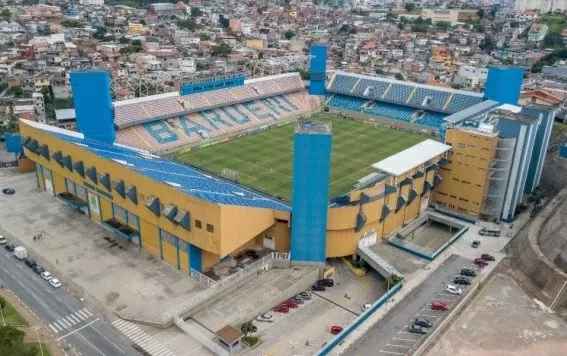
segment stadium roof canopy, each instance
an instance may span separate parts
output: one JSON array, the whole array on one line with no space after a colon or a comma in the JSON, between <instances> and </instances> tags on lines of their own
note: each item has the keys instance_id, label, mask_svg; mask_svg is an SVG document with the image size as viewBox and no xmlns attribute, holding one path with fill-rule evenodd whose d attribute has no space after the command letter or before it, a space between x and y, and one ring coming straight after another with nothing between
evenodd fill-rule
<instances>
[{"instance_id":1,"label":"stadium roof canopy","mask_svg":"<svg viewBox=\"0 0 567 356\"><path fill-rule=\"evenodd\" d=\"M109 144L94 140L85 138L83 134L27 120L22 120L24 123L71 143L84 148L98 156L124 166L157 182L169 185L188 195L211 203L218 204L264 208L286 211L290 211L291 207L277 200L253 191L244 188L236 184L207 174L192 168L184 166L144 151L117 144ZM113 172L107 172L111 177Z\"/></svg>"},{"instance_id":2,"label":"stadium roof canopy","mask_svg":"<svg viewBox=\"0 0 567 356\"><path fill-rule=\"evenodd\" d=\"M374 164L371 166L380 171L396 176L401 175L415 168L415 167L425 163L433 158L450 150L451 146L430 139L424 141Z\"/></svg>"},{"instance_id":3,"label":"stadium roof canopy","mask_svg":"<svg viewBox=\"0 0 567 356\"><path fill-rule=\"evenodd\" d=\"M486 100L477 104L455 113L444 118L445 121L454 124L470 119L487 112L500 105L500 103L492 100Z\"/></svg>"}]
</instances>

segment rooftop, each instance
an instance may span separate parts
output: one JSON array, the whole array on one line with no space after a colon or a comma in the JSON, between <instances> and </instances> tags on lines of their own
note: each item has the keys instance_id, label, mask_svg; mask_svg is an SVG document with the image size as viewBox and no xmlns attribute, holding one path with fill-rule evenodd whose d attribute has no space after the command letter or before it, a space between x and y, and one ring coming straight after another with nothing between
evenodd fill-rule
<instances>
[{"instance_id":1,"label":"rooftop","mask_svg":"<svg viewBox=\"0 0 567 356\"><path fill-rule=\"evenodd\" d=\"M444 153L450 150L451 146L439 142L434 140L428 139L407 149L378 162L373 164L372 167L382 172L390 174L394 176L399 176L422 164L423 164L435 157Z\"/></svg>"}]
</instances>

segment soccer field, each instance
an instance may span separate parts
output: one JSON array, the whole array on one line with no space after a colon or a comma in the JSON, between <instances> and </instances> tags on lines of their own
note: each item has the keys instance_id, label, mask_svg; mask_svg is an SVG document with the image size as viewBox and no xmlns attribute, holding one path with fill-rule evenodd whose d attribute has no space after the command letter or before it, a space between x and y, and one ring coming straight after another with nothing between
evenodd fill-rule
<instances>
[{"instance_id":1,"label":"soccer field","mask_svg":"<svg viewBox=\"0 0 567 356\"><path fill-rule=\"evenodd\" d=\"M296 123L290 123L254 134L196 149L192 151L174 153L171 157L175 160L192 165L219 176L225 177L227 170L237 172L237 182L242 185L254 188L273 196L280 196L291 200L292 184L293 135ZM320 114L310 119L331 121L333 137L332 142L332 155L330 185L330 197L334 197L345 193L352 189L357 180L372 172L372 164L427 139L427 137L358 121L341 118L331 114Z\"/></svg>"}]
</instances>

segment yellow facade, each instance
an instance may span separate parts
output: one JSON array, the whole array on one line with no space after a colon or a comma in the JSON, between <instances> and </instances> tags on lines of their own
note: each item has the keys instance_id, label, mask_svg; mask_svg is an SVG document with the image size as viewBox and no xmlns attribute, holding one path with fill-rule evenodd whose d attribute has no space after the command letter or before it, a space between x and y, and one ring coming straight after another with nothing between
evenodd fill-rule
<instances>
[{"instance_id":1,"label":"yellow facade","mask_svg":"<svg viewBox=\"0 0 567 356\"><path fill-rule=\"evenodd\" d=\"M128 29L129 33L136 34L138 34L146 32L146 28L141 24L137 23L129 23L128 25Z\"/></svg>"},{"instance_id":2,"label":"yellow facade","mask_svg":"<svg viewBox=\"0 0 567 356\"><path fill-rule=\"evenodd\" d=\"M437 205L441 208L453 211L461 215L477 218L482 210L488 187L487 182L499 139L497 136L478 134L480 133L456 129L448 129L446 135L446 144L452 146L449 156L448 164L440 169L442 180L432 196L432 204Z\"/></svg>"},{"instance_id":3,"label":"yellow facade","mask_svg":"<svg viewBox=\"0 0 567 356\"><path fill-rule=\"evenodd\" d=\"M247 39L246 42L246 47L259 50L263 50L265 46L264 44L264 40L262 39Z\"/></svg>"},{"instance_id":4,"label":"yellow facade","mask_svg":"<svg viewBox=\"0 0 567 356\"><path fill-rule=\"evenodd\" d=\"M188 274L190 267L201 271L209 268L225 257L256 244L265 246L281 252L288 252L290 248L290 212L260 208L213 204L181 193L176 188L140 174L117 162L101 158L85 148L60 139L25 123L20 123L21 137L29 137L48 147L50 156L59 151L65 156L70 155L72 162L82 161L85 169L95 167L99 176L108 173L112 182L123 180L126 187L136 185L138 200L137 204L128 198L124 198L113 189L107 190L100 182L96 183L78 173L57 163L54 158L47 159L39 154L31 152L26 148L26 155L36 163L36 174L40 188L62 199L61 194L67 192L85 202L81 210L90 216L92 220L109 228L109 222L116 221L135 230L137 235L130 240L153 256ZM328 208L327 243L327 257L340 257L355 254L359 240L367 231L375 231L379 238L385 238L415 218L429 204L429 192L422 193L426 180L431 186L436 173L435 169L427 172L423 165L398 177L390 177L373 187L350 192L350 205ZM145 205L150 197L159 197L161 208L174 204L178 209L190 213L190 231L161 215L157 216ZM357 232L357 216L362 211L367 221ZM397 208L400 196L407 202L412 190L416 192L414 200ZM388 205L390 212L382 219L384 207ZM435 162L442 157L435 157L431 162ZM193 255L197 249L200 256ZM85 190L83 196L78 192Z\"/></svg>"}]
</instances>

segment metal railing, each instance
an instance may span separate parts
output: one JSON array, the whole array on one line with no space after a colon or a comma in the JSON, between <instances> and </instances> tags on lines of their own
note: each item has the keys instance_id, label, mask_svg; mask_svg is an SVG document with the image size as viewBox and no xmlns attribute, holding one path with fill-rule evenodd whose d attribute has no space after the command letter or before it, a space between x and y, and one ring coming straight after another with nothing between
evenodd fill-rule
<instances>
[{"instance_id":1,"label":"metal railing","mask_svg":"<svg viewBox=\"0 0 567 356\"><path fill-rule=\"evenodd\" d=\"M206 288L209 288L219 283L216 282L216 281L197 271L192 268L190 270L190 277Z\"/></svg>"},{"instance_id":2,"label":"metal railing","mask_svg":"<svg viewBox=\"0 0 567 356\"><path fill-rule=\"evenodd\" d=\"M162 324L168 324L174 318L189 311L205 301L215 294L219 293L226 287L235 283L255 272L261 269L270 268L273 260L290 260L290 253L282 253L274 252L269 254L231 275L217 282L196 271L193 278L202 278L203 283L208 283L209 287L205 290L193 296L189 299L174 307L168 310L162 314ZM194 270L191 270L192 275Z\"/></svg>"}]
</instances>

